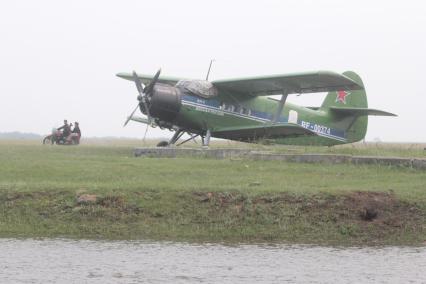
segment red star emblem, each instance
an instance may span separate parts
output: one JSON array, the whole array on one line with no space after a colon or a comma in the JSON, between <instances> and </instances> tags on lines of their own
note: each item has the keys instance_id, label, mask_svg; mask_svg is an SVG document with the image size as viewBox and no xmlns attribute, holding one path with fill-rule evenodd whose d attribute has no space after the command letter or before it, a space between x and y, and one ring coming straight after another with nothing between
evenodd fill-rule
<instances>
[{"instance_id":1,"label":"red star emblem","mask_svg":"<svg viewBox=\"0 0 426 284\"><path fill-rule=\"evenodd\" d=\"M335 102L339 102L345 104L346 104L346 98L349 94L350 96L350 92L344 91L337 91L337 95L336 100Z\"/></svg>"}]
</instances>

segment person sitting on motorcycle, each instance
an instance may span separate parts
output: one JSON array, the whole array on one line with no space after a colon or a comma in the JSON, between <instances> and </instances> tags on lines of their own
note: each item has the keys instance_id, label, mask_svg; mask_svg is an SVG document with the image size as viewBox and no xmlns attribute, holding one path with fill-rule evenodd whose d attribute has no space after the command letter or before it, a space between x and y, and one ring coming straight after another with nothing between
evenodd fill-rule
<instances>
[{"instance_id":1,"label":"person sitting on motorcycle","mask_svg":"<svg viewBox=\"0 0 426 284\"><path fill-rule=\"evenodd\" d=\"M58 128L57 130L62 130L62 135L61 139L65 139L64 140L71 134L71 130L69 125L68 124L67 120L64 120L64 125Z\"/></svg>"}]
</instances>

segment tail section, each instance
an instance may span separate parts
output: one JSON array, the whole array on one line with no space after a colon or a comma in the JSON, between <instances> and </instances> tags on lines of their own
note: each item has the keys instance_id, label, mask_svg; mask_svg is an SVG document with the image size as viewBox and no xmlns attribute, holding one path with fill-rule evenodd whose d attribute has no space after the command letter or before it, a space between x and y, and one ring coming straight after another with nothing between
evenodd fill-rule
<instances>
[{"instance_id":1,"label":"tail section","mask_svg":"<svg viewBox=\"0 0 426 284\"><path fill-rule=\"evenodd\" d=\"M343 90L335 92L329 92L324 101L321 107L323 109L328 110L332 118L341 129L345 129L346 138L349 143L355 142L364 139L367 130L368 120L368 104L365 89L359 90L351 90L349 91ZM362 80L355 72L347 71L342 74L347 77L359 84L359 85L364 86ZM354 109L364 110L364 112L358 111L354 111ZM350 113L349 109L353 110Z\"/></svg>"}]
</instances>

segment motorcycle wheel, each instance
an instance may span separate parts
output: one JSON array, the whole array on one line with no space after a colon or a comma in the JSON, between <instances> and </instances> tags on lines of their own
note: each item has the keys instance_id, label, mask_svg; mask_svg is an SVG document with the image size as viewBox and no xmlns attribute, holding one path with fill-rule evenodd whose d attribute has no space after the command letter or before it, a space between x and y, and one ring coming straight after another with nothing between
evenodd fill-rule
<instances>
[{"instance_id":1,"label":"motorcycle wheel","mask_svg":"<svg viewBox=\"0 0 426 284\"><path fill-rule=\"evenodd\" d=\"M50 136L46 136L43 140L43 143L44 145L48 144L52 144L52 141Z\"/></svg>"}]
</instances>

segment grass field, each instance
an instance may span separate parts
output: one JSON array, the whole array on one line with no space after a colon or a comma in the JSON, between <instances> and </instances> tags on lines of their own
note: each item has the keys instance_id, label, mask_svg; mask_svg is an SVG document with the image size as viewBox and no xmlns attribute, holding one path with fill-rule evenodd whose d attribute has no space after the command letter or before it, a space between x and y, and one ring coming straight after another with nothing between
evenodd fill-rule
<instances>
[{"instance_id":1,"label":"grass field","mask_svg":"<svg viewBox=\"0 0 426 284\"><path fill-rule=\"evenodd\" d=\"M216 139L212 143L211 148L246 148L255 150L268 151L280 153L314 153L337 154L341 154L365 156L407 157L426 158L426 143L382 143L378 142L356 143L333 146L334 147L312 146L296 146L274 145L256 144L242 143L233 141ZM102 146L100 145L106 146L149 147L154 146L161 140L148 140L144 142L140 140L132 139L124 139L120 140L114 139L107 140L103 139L89 139L84 141L85 145ZM192 142L186 143L184 147L190 147L199 148L201 143L198 138L198 145Z\"/></svg>"},{"instance_id":2,"label":"grass field","mask_svg":"<svg viewBox=\"0 0 426 284\"><path fill-rule=\"evenodd\" d=\"M378 166L333 165L289 163L274 161L224 160L197 158L160 159L154 158L133 158L132 147L141 142L129 141L92 141L76 147L42 146L35 142L0 141L0 237L52 237L134 239L142 238L186 241L275 242L330 244L423 244L426 240L426 171ZM379 154L389 156L424 157L423 145L364 145L326 148L254 146L237 143L218 142L214 147L258 147L274 151L326 152L365 155ZM85 202L77 198L91 195L95 200ZM370 212L378 215L367 221Z\"/></svg>"}]
</instances>

